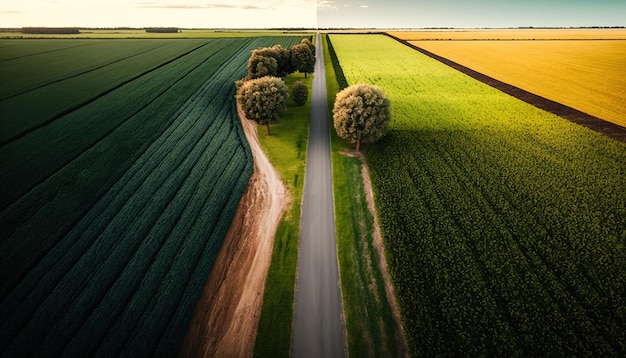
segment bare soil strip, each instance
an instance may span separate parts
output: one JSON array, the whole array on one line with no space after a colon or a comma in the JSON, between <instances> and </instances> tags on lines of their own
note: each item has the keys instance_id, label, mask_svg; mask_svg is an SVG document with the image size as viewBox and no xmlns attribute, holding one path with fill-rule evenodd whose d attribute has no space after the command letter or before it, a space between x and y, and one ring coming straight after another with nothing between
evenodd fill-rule
<instances>
[{"instance_id":1,"label":"bare soil strip","mask_svg":"<svg viewBox=\"0 0 626 358\"><path fill-rule=\"evenodd\" d=\"M252 357L257 329L261 311L266 278L271 260L272 250L277 226L289 202L288 193L276 171L272 166L259 145L255 123L246 119L238 105L238 113L254 157L254 172L250 180L249 185L240 202L232 224L228 232L197 306L178 357Z\"/></svg>"},{"instance_id":2,"label":"bare soil strip","mask_svg":"<svg viewBox=\"0 0 626 358\"><path fill-rule=\"evenodd\" d=\"M447 65L471 77L499 90L534 106L559 116L563 118L598 132L622 142L626 142L626 128L603 120L575 109L534 94L519 88L500 81L433 53L392 35L386 33L384 34L407 46L421 53Z\"/></svg>"},{"instance_id":3,"label":"bare soil strip","mask_svg":"<svg viewBox=\"0 0 626 358\"><path fill-rule=\"evenodd\" d=\"M373 243L379 257L379 265L383 278L387 300L391 308L396 326L397 336L394 338L398 345L399 356L404 357L409 357L404 330L403 328L399 309L388 269L381 232L376 212L373 191L369 173L369 168L366 159L364 155L360 155L360 159L362 164L362 174L366 199L368 204L368 208L373 218L374 231L373 234Z\"/></svg>"}]
</instances>

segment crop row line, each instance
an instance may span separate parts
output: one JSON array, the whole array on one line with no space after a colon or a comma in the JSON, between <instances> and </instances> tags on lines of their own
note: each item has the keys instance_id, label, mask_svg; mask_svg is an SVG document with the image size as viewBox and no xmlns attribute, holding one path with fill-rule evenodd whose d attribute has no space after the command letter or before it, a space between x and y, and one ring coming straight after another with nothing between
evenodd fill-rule
<instances>
[{"instance_id":1,"label":"crop row line","mask_svg":"<svg viewBox=\"0 0 626 358\"><path fill-rule=\"evenodd\" d=\"M50 172L38 178L28 186L12 192L12 196L19 195L24 195L43 182L49 177L63 169L66 165L74 160L120 127L129 120L145 110L167 92L180 82L185 80L189 74L216 56L218 52L214 52L203 60L186 69L185 73L179 74L167 85L159 87L157 91L150 93L148 99L140 106L134 107L121 118L116 118L115 123L97 136L89 143L84 144L83 148L72 154L66 158L61 162L51 163L56 164L57 168ZM21 171L35 172L25 165L26 160L22 159L21 163L12 172L12 176L19 177ZM90 103L95 101L100 98L119 89L125 85L131 84L134 80L127 80L123 85L117 86L113 89L105 91L105 93L89 101ZM2 206L0 214L6 210L10 202L16 199L15 197L5 197L2 201ZM145 72L141 75L134 77L135 81L150 73L156 71L156 68ZM160 69L175 61L169 61L165 64L159 66ZM206 45L206 44L198 47L190 53ZM32 128L31 132L39 128ZM56 119L64 116L55 116ZM179 59L184 56L178 56ZM53 123L51 121L46 124ZM37 158L32 159L37 161Z\"/></svg>"},{"instance_id":2,"label":"crop row line","mask_svg":"<svg viewBox=\"0 0 626 358\"><path fill-rule=\"evenodd\" d=\"M534 272L539 284L549 295L550 300L559 306L559 311L563 312L570 311L572 316L575 310L579 320L587 320L594 317L593 313L589 318L580 317L582 314L586 317L590 313L584 313L583 302L577 300L577 296L572 294L563 283L557 280L558 275L555 271L555 267L548 263L545 256L530 242L531 232L515 235L502 225L502 221L495 218L496 212L481 205L480 201L484 200L491 201L481 194L483 199L473 199L475 205L471 205L483 213L482 217L493 219L488 226L497 227L504 234L503 238L510 244L503 246L512 249L512 255L519 253L526 262L528 272ZM450 168L457 172L456 177L461 184L469 179L474 175L467 176L462 173L470 173L479 172L478 170L464 171L460 165L464 156L462 153L449 154L443 153L442 148L438 147L440 156L449 163ZM473 249L476 262L482 262L478 267L484 267L488 269L492 266L489 260L484 259L492 256L483 256L478 254L475 246L470 245ZM480 186L475 182L462 190L468 197L472 197ZM514 218L523 216L521 212L515 211ZM578 324L583 327L582 321ZM511 205L515 210L515 206ZM494 282L490 280L486 282Z\"/></svg>"},{"instance_id":3,"label":"crop row line","mask_svg":"<svg viewBox=\"0 0 626 358\"><path fill-rule=\"evenodd\" d=\"M170 64L207 45L209 43L205 43L190 50L155 67L145 71L124 81L119 84L100 93L90 99L71 107L36 125L21 132L0 141L0 148L9 143L18 139L43 127L68 114L88 105L105 96L134 81L148 74L158 70Z\"/></svg>"},{"instance_id":4,"label":"crop row line","mask_svg":"<svg viewBox=\"0 0 626 358\"><path fill-rule=\"evenodd\" d=\"M43 54L68 50L68 49L73 48L87 46L95 44L93 43L86 43L78 45L58 48L56 48L51 50L40 52L13 57L11 58L1 59L0 62L10 61L12 60L21 59L27 57L37 56Z\"/></svg>"},{"instance_id":5,"label":"crop row line","mask_svg":"<svg viewBox=\"0 0 626 358\"><path fill-rule=\"evenodd\" d=\"M123 221L135 214L121 212L123 206L138 189L148 184L147 176L154 176L162 172L158 170L158 166L162 164L165 157L171 154L172 143L176 143L183 138L184 132L173 137L172 133L176 133L185 122L181 121L176 125L170 125L164 134L159 137L152 145L149 150L145 151L134 164L83 217L63 239L51 250L46 255L29 274L3 303L3 308L13 307L26 299L18 293L28 293L35 298L42 299L48 295L52 285L68 272L71 266L65 266L59 263L73 264L73 260L78 260L79 256L71 256L75 252L84 252L88 249L87 245L93 245L92 237L101 237L106 225L110 225L114 215ZM217 133L218 121L214 121L206 131L210 134ZM136 205L143 208L152 199L152 195L146 195L143 203ZM30 302L23 307L37 307L41 303ZM42 284L49 288L43 290L35 288ZM9 325L18 328L19 324L13 323ZM46 277L58 272L57 276ZM119 238L119 233L111 237ZM181 118L180 114L176 117ZM184 148L181 144L180 148Z\"/></svg>"},{"instance_id":6,"label":"crop row line","mask_svg":"<svg viewBox=\"0 0 626 358\"><path fill-rule=\"evenodd\" d=\"M480 176L485 177L490 176L485 171L484 165L479 161L475 162L476 166L470 168L462 164L469 161L460 160L470 153L455 151L454 155L450 154L449 159L455 162L459 169L460 173L468 174L467 178L473 180L477 188L481 188L482 195L495 210L494 212L510 224L508 228L504 227L510 234L514 242L528 261L534 263L529 267L535 269L537 277L543 277L546 291L552 291L551 296L554 302L560 305L560 311L576 310L576 315L583 315L595 322L609 322L613 324L622 325L619 315L612 315L600 317L594 307L599 307L607 305L601 297L607 295L588 274L589 270L580 260L573 260L573 269L563 269L561 260L552 260L547 253L554 252L576 251L572 241L563 241L550 234L545 222L536 213L524 214L527 210L522 207L522 203L513 201L509 191L489 192L475 179ZM608 342L616 349L616 342L604 332L600 332L604 338ZM565 213L556 208L558 216L567 217ZM513 209L504 211L499 208L504 206ZM525 224L519 220L523 217L527 218ZM532 158L523 157L530 162L535 162ZM502 198L491 197L498 193ZM494 222L494 226L503 223ZM583 326L582 322L578 322L578 326ZM454 145L449 149L457 149ZM574 197L569 201L577 201Z\"/></svg>"},{"instance_id":7,"label":"crop row line","mask_svg":"<svg viewBox=\"0 0 626 358\"><path fill-rule=\"evenodd\" d=\"M158 46L135 54L118 59L108 63L103 64L87 70L82 71L78 73L62 78L24 90L20 92L10 95L6 97L0 98L0 102L5 100L23 95L33 91L50 85L68 80L88 73L93 72L114 64L136 57L146 54L153 51L166 45L164 44ZM155 66L152 70L153 70L160 66ZM139 77L144 74L140 74ZM4 143L0 143L1 146ZM124 84L122 83L120 86Z\"/></svg>"},{"instance_id":8,"label":"crop row line","mask_svg":"<svg viewBox=\"0 0 626 358\"><path fill-rule=\"evenodd\" d=\"M201 257L194 253L195 261L188 254L181 254L180 250L197 250L197 245L182 244L191 233L207 246L214 258L222 241L206 240L205 227L225 232L229 222L215 219L233 212L253 166L248 160L249 154L241 144L241 131L233 116L234 104L232 82L236 78L232 66L242 67L238 58L248 54L242 51L253 43L247 42L236 56L231 56L200 89L181 106L168 126L137 158L124 175L47 255L28 275L3 303L6 331L12 331L14 338L3 336L2 347L8 347L6 352L23 353L51 352L55 354L83 352L95 353L104 346L107 351L127 351L144 352L156 349L169 351L173 349L154 340L159 334L154 332L130 344L123 343L134 338L128 334L133 325L146 323L140 317L163 314L164 310L145 311L155 299L172 310L172 289L160 287L168 277L176 278L178 299L184 301L186 315L193 311L195 300L182 292L200 292L211 263L198 264ZM164 272L164 256L179 262L178 258L187 257L182 264L190 270L203 272L200 277L192 276L193 283L180 283L180 269L173 267ZM159 318L154 330L173 330L162 322L171 321L177 328L171 334L179 338L187 321L171 314L169 319ZM137 286L151 281L152 288L145 291ZM45 333L38 328L42 326L53 327ZM159 298L165 291L168 298L164 302ZM207 206L210 211L202 215L201 208ZM82 340L85 335L101 339ZM131 301L134 308L119 303ZM240 193L231 199L233 189ZM84 281L83 285L76 286L75 281ZM231 208L222 213L223 205ZM204 218L210 220L200 226ZM199 199L204 205L195 205ZM168 340L174 339L161 333Z\"/></svg>"}]
</instances>

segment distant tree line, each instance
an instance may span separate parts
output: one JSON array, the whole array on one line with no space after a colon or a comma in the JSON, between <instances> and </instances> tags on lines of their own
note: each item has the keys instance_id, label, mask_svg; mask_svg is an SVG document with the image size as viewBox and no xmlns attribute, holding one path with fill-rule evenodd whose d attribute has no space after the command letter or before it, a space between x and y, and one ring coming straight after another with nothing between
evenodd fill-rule
<instances>
[{"instance_id":1,"label":"distant tree line","mask_svg":"<svg viewBox=\"0 0 626 358\"><path fill-rule=\"evenodd\" d=\"M21 32L25 34L80 34L79 28L73 27L53 27L55 28L49 27L23 27Z\"/></svg>"},{"instance_id":2,"label":"distant tree line","mask_svg":"<svg viewBox=\"0 0 626 358\"><path fill-rule=\"evenodd\" d=\"M148 28L144 28L147 33L178 33L179 31L179 29L175 27L152 27Z\"/></svg>"}]
</instances>

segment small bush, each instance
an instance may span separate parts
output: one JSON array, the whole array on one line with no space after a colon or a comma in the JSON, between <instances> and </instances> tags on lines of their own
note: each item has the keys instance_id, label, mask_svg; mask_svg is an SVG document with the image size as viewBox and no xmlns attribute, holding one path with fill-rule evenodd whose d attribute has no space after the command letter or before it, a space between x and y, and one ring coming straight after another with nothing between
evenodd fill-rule
<instances>
[{"instance_id":1,"label":"small bush","mask_svg":"<svg viewBox=\"0 0 626 358\"><path fill-rule=\"evenodd\" d=\"M292 90L292 97L296 104L300 106L302 106L306 103L308 95L308 87L305 85L300 81L296 81L293 85Z\"/></svg>"}]
</instances>

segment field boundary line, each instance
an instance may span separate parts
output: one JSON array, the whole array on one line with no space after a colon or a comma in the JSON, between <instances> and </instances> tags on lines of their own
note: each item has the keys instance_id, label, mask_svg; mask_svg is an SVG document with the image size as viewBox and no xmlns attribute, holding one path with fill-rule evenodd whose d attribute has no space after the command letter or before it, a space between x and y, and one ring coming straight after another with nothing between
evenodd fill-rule
<instances>
[{"instance_id":1,"label":"field boundary line","mask_svg":"<svg viewBox=\"0 0 626 358\"><path fill-rule=\"evenodd\" d=\"M73 48L92 45L93 44L80 44L82 45L78 45L66 47L58 49L50 50L36 53L28 54L6 59L0 60L0 62L3 62L10 61L27 57L36 56L43 54L61 51Z\"/></svg>"},{"instance_id":2,"label":"field boundary line","mask_svg":"<svg viewBox=\"0 0 626 358\"><path fill-rule=\"evenodd\" d=\"M517 87L498 80L431 52L392 35L388 33L383 33L387 36L410 48L415 50L450 67L463 73L479 81L538 108L559 116L571 122L575 123L619 141L626 143L626 128L591 115L565 105L537 95Z\"/></svg>"},{"instance_id":3,"label":"field boundary line","mask_svg":"<svg viewBox=\"0 0 626 358\"><path fill-rule=\"evenodd\" d=\"M153 48L128 56L121 58L115 60L95 67L75 74L40 85L31 88L23 91L0 99L0 101L3 101L20 96L44 87L68 80L88 73L93 72L122 61L146 54L159 48L165 46L165 44L163 44Z\"/></svg>"},{"instance_id":4,"label":"field boundary line","mask_svg":"<svg viewBox=\"0 0 626 358\"><path fill-rule=\"evenodd\" d=\"M8 138L0 143L0 147L23 137L47 125L64 116L90 104L112 92L150 73L160 69L184 57L209 44L211 42L207 42L196 47L157 66L130 78L107 90L106 90L87 100L63 111L51 118ZM156 96L148 105L154 101L159 96ZM185 76L181 76L175 83L176 83ZM160 95L166 91L164 91L158 94Z\"/></svg>"}]
</instances>

